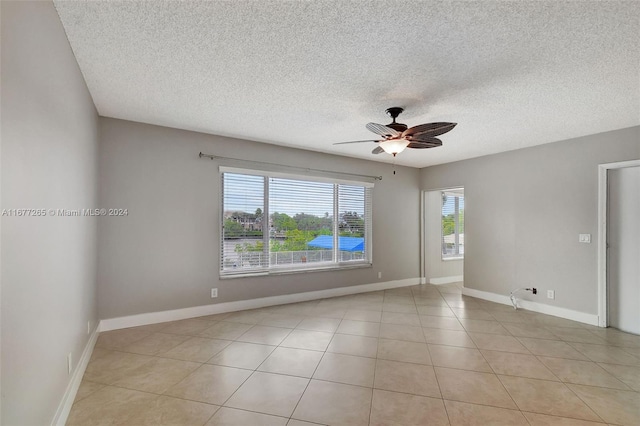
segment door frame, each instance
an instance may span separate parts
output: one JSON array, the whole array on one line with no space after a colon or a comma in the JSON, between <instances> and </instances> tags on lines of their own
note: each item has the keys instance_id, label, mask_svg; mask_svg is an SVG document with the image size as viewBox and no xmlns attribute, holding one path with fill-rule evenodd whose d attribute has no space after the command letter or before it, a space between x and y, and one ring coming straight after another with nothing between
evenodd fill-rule
<instances>
[{"instance_id":1,"label":"door frame","mask_svg":"<svg viewBox=\"0 0 640 426\"><path fill-rule=\"evenodd\" d=\"M419 231L420 235L420 284L428 284L429 280L427 274L427 268L426 255L427 251L426 247L428 236L428 230L426 226L427 209L426 206L426 194L430 192L440 192L450 190L462 189L464 194L465 189L465 185L458 185L456 186L450 186L441 188L423 189L420 193L420 227ZM465 211L467 201L465 196ZM466 210L465 212L465 220L466 218ZM465 222L465 230L466 228L466 220ZM464 259L463 264L464 266ZM464 275L464 268L463 273Z\"/></svg>"},{"instance_id":2,"label":"door frame","mask_svg":"<svg viewBox=\"0 0 640 426\"><path fill-rule=\"evenodd\" d=\"M608 171L614 169L620 169L630 167L640 166L640 159L634 160L602 164L598 164L598 263L598 325L601 327L608 327L607 279L607 224L608 202Z\"/></svg>"}]
</instances>

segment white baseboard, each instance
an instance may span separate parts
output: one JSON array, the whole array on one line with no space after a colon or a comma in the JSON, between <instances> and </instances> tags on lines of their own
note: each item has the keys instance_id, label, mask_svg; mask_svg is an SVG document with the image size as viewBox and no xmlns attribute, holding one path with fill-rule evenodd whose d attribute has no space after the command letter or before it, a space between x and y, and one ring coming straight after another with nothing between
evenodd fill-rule
<instances>
[{"instance_id":1,"label":"white baseboard","mask_svg":"<svg viewBox=\"0 0 640 426\"><path fill-rule=\"evenodd\" d=\"M464 287L462 289L462 294L465 295L493 302L502 304L511 305L511 302L509 296L488 292L483 291Z\"/></svg>"},{"instance_id":2,"label":"white baseboard","mask_svg":"<svg viewBox=\"0 0 640 426\"><path fill-rule=\"evenodd\" d=\"M531 311L546 314L587 324L591 325L598 326L598 315L591 314L536 302L518 299L518 307ZM508 305L512 305L511 301L508 295L497 294L469 288L462 288L462 295L474 297L493 302Z\"/></svg>"},{"instance_id":3,"label":"white baseboard","mask_svg":"<svg viewBox=\"0 0 640 426\"><path fill-rule=\"evenodd\" d=\"M301 302L326 298L395 288L416 285L420 284L420 278L407 279L360 285L334 288L330 289L245 300L200 306L166 311L154 312L108 319L104 319L100 321L99 331L106 331L165 322L192 318L203 316L284 304Z\"/></svg>"},{"instance_id":4,"label":"white baseboard","mask_svg":"<svg viewBox=\"0 0 640 426\"><path fill-rule=\"evenodd\" d=\"M463 275L458 275L460 276L453 276L434 278L430 278L429 280L429 284L438 285L446 284L450 283L461 282L463 281Z\"/></svg>"},{"instance_id":5,"label":"white baseboard","mask_svg":"<svg viewBox=\"0 0 640 426\"><path fill-rule=\"evenodd\" d=\"M87 366L89 362L99 334L99 324L90 336L77 365L75 369L54 417L51 423L52 426L64 426L67 420Z\"/></svg>"},{"instance_id":6,"label":"white baseboard","mask_svg":"<svg viewBox=\"0 0 640 426\"><path fill-rule=\"evenodd\" d=\"M420 284L427 284L427 280L426 277L421 277L420 280Z\"/></svg>"}]
</instances>

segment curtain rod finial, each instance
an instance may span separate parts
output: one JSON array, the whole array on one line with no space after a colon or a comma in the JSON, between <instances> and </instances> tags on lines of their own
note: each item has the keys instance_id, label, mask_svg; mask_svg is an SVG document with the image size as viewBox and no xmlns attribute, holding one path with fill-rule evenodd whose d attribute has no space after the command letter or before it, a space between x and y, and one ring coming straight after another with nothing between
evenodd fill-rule
<instances>
[{"instance_id":1,"label":"curtain rod finial","mask_svg":"<svg viewBox=\"0 0 640 426\"><path fill-rule=\"evenodd\" d=\"M213 155L205 154L201 152L199 154L199 158L201 158L206 157L212 159L210 160L214 160L215 156Z\"/></svg>"}]
</instances>

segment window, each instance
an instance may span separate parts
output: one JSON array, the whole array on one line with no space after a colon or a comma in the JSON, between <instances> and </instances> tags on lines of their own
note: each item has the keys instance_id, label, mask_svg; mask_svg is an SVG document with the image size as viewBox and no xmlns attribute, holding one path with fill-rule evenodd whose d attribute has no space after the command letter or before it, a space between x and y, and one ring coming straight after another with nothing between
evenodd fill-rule
<instances>
[{"instance_id":1,"label":"window","mask_svg":"<svg viewBox=\"0 0 640 426\"><path fill-rule=\"evenodd\" d=\"M442 192L442 259L463 258L464 254L464 196L463 189L457 189Z\"/></svg>"},{"instance_id":2,"label":"window","mask_svg":"<svg viewBox=\"0 0 640 426\"><path fill-rule=\"evenodd\" d=\"M330 179L296 176L221 167L222 192L221 275L256 274L316 269L348 267L371 264L371 210L372 184L341 181Z\"/></svg>"}]
</instances>

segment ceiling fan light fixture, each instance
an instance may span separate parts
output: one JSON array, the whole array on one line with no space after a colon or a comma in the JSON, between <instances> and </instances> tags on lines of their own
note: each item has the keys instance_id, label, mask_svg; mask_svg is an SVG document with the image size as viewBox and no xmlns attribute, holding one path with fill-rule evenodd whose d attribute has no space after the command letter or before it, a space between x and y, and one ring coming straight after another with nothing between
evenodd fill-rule
<instances>
[{"instance_id":1,"label":"ceiling fan light fixture","mask_svg":"<svg viewBox=\"0 0 640 426\"><path fill-rule=\"evenodd\" d=\"M410 142L403 138L401 139L392 139L383 141L379 143L379 146L386 152L395 156L406 148Z\"/></svg>"}]
</instances>

